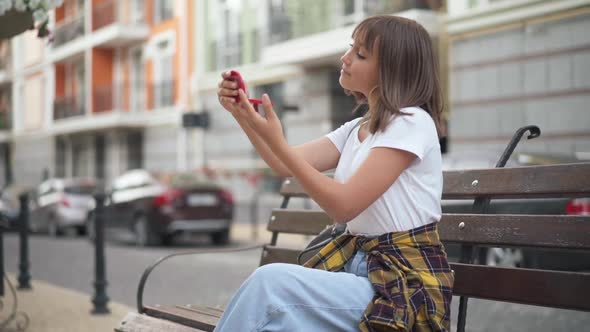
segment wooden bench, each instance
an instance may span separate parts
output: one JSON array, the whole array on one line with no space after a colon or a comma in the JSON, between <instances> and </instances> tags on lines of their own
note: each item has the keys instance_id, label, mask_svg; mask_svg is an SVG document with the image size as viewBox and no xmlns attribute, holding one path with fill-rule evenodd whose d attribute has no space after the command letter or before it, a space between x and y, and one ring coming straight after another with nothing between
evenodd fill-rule
<instances>
[{"instance_id":1,"label":"wooden bench","mask_svg":"<svg viewBox=\"0 0 590 332\"><path fill-rule=\"evenodd\" d=\"M554 215L486 215L485 206L490 199L515 198L590 197L590 163L456 171L444 172L443 199L475 199L473 214L443 214L439 227L441 237L445 243L453 243L462 245L462 263L451 263L455 274L454 294L462 297L459 314L453 313L453 321L457 319L459 332L464 330L467 305L466 297L575 310L590 311L590 272L572 272L484 266L470 263L475 246L543 248L562 251L566 253L581 252L590 253L590 216ZM317 234L332 222L323 211L295 210L287 208L290 198L306 196L300 185L292 179L284 180L280 192L284 198L281 208L273 210L267 227L272 234L271 243L263 247L260 265L278 262L296 263L298 250L277 246L278 235L285 233L311 235ZM118 331L151 331L149 327L178 323L178 331L212 330L223 311L214 308L194 306L144 306L140 302L139 313L130 313ZM141 330L138 326L148 327Z\"/></svg>"}]
</instances>

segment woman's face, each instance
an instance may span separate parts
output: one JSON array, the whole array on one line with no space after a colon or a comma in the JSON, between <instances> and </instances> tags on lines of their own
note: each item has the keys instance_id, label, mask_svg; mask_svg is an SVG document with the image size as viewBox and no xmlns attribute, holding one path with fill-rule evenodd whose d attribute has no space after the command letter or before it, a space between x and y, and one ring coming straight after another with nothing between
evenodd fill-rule
<instances>
[{"instance_id":1,"label":"woman's face","mask_svg":"<svg viewBox=\"0 0 590 332\"><path fill-rule=\"evenodd\" d=\"M374 43L373 48L374 48L373 52L369 52L360 42L356 41L351 46L351 48L341 57L342 65L339 81L340 84L344 89L364 94L368 98L371 90L378 85L378 74L377 43Z\"/></svg>"}]
</instances>

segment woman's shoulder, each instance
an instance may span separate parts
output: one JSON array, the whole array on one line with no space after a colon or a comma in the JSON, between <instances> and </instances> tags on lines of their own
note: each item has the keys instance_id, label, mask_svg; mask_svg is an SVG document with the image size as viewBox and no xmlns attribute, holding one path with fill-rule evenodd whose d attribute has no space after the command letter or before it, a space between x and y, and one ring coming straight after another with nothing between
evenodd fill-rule
<instances>
[{"instance_id":1,"label":"woman's shoulder","mask_svg":"<svg viewBox=\"0 0 590 332\"><path fill-rule=\"evenodd\" d=\"M413 107L405 107L400 110L402 114L396 115L392 115L391 123L393 123L397 121L403 123L405 122L414 126L420 126L431 127L436 128L434 120L427 111L420 107L417 106Z\"/></svg>"},{"instance_id":2,"label":"woman's shoulder","mask_svg":"<svg viewBox=\"0 0 590 332\"><path fill-rule=\"evenodd\" d=\"M355 118L345 123L345 125L355 126L356 125L364 118L362 117L359 117Z\"/></svg>"}]
</instances>

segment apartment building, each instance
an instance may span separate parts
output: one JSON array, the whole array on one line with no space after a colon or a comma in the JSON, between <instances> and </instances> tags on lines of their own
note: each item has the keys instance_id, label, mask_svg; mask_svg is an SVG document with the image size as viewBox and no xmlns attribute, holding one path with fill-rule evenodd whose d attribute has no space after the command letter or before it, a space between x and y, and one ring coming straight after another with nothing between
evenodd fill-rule
<instances>
[{"instance_id":1,"label":"apartment building","mask_svg":"<svg viewBox=\"0 0 590 332\"><path fill-rule=\"evenodd\" d=\"M449 35L449 65L451 109L449 124L449 147L451 151L465 151L482 150L501 151L517 128L524 125L534 124L541 128L541 137L521 144L520 149L525 152L555 155L576 156L582 159L589 158L590 144L590 56L590 2L573 0L454 0L448 2L448 16L446 23Z\"/></svg>"},{"instance_id":2,"label":"apartment building","mask_svg":"<svg viewBox=\"0 0 590 332\"><path fill-rule=\"evenodd\" d=\"M345 95L338 82L341 64L340 58L349 47L354 26L364 18L374 14L395 14L414 19L424 25L437 42L440 30L438 14L431 6L439 8L438 1L345 0L322 1L304 0L246 0L242 1L222 0L200 0L194 10L197 21L195 40L195 69L191 81L192 108L210 113L211 127L207 131L197 130L195 139L206 142L194 148L201 151L195 155L205 158L200 162L222 173L237 173L245 174L265 168L265 164L258 158L247 138L229 114L221 108L215 95L221 72L231 69L238 70L246 81L251 97L260 98L263 92L269 94L282 121L286 137L291 144L303 143L327 133L351 118L355 103L353 98ZM251 196L253 188L232 180L228 180L238 199Z\"/></svg>"},{"instance_id":3,"label":"apartment building","mask_svg":"<svg viewBox=\"0 0 590 332\"><path fill-rule=\"evenodd\" d=\"M66 0L63 5L55 10L51 18L53 37L51 43L37 38L30 31L1 44L0 52L10 54L0 62L0 155L3 159L3 181L12 180L22 185L35 185L45 176L91 176L108 181L126 170L140 167L165 170L186 167L185 137L180 122L181 114L189 109L189 73L193 71L193 31L190 27L195 2L188 0L131 0L127 1L105 0Z\"/></svg>"}]
</instances>

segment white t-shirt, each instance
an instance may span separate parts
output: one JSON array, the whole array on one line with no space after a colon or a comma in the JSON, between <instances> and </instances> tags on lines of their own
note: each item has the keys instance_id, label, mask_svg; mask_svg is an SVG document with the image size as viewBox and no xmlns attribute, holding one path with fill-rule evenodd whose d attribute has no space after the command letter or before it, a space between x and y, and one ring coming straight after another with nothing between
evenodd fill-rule
<instances>
[{"instance_id":1,"label":"white t-shirt","mask_svg":"<svg viewBox=\"0 0 590 332\"><path fill-rule=\"evenodd\" d=\"M334 144L341 154L334 176L335 180L342 183L347 181L367 157L371 149L377 147L388 147L408 151L418 156L412 163L381 196L366 209L346 224L349 233L361 235L380 235L385 233L408 230L440 220L441 214L441 198L443 185L441 151L434 121L427 112L418 107L409 107L401 110L411 115L395 116L385 130L369 135L361 143L358 137L359 126L354 127L362 118L358 118L344 124L339 128L326 135Z\"/></svg>"}]
</instances>

